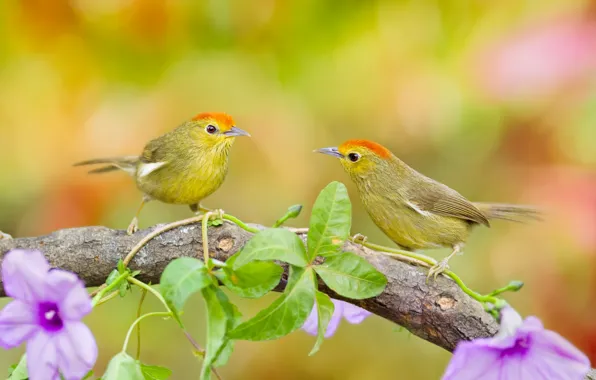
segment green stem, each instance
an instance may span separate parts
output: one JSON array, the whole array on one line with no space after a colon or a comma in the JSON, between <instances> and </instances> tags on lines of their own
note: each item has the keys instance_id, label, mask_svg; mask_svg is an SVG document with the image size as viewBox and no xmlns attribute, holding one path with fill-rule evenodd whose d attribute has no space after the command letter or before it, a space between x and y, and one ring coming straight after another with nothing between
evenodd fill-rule
<instances>
[{"instance_id":1,"label":"green stem","mask_svg":"<svg viewBox=\"0 0 596 380\"><path fill-rule=\"evenodd\" d=\"M277 228L283 225L289 218L290 217L286 214L281 218L276 221L273 225L272 228Z\"/></svg>"},{"instance_id":2,"label":"green stem","mask_svg":"<svg viewBox=\"0 0 596 380\"><path fill-rule=\"evenodd\" d=\"M216 267L224 268L229 266L224 262L220 261L216 259L211 259L212 264Z\"/></svg>"},{"instance_id":3,"label":"green stem","mask_svg":"<svg viewBox=\"0 0 596 380\"><path fill-rule=\"evenodd\" d=\"M137 243L124 259L123 262L124 266L126 267L134 257L139 250L146 244L155 237L169 230L182 226L195 223L201 221L204 216L200 215L194 217L174 222L157 229L145 236L142 240Z\"/></svg>"},{"instance_id":4,"label":"green stem","mask_svg":"<svg viewBox=\"0 0 596 380\"><path fill-rule=\"evenodd\" d=\"M224 214L221 218L230 221L237 225L241 228L249 232L253 233L257 233L260 231L257 229L249 226L237 218L233 216L228 214Z\"/></svg>"},{"instance_id":5,"label":"green stem","mask_svg":"<svg viewBox=\"0 0 596 380\"><path fill-rule=\"evenodd\" d=\"M475 299L480 302L486 303L486 302L495 304L499 302L499 299L490 295L482 295L472 290L464 284L460 277L453 272L448 270L442 273L448 276L455 281L462 290L471 297Z\"/></svg>"},{"instance_id":6,"label":"green stem","mask_svg":"<svg viewBox=\"0 0 596 380\"><path fill-rule=\"evenodd\" d=\"M274 223L273 228L277 228L281 226L289 219L298 217L302 209L302 205L299 204L289 207L285 215L283 216Z\"/></svg>"},{"instance_id":7,"label":"green stem","mask_svg":"<svg viewBox=\"0 0 596 380\"><path fill-rule=\"evenodd\" d=\"M132 332L135 326L143 319L150 316L160 316L171 317L176 320L183 331L186 337L196 350L204 353L204 350L201 348L187 331L182 322L174 311L171 310L162 295L151 286L133 277L128 277L127 280L132 284L139 286L144 290L150 292L157 297L167 310L166 312L154 312L142 315L137 318L130 327L126 336L122 351L125 351ZM222 379L221 378L213 366L211 369L218 379Z\"/></svg>"},{"instance_id":8,"label":"green stem","mask_svg":"<svg viewBox=\"0 0 596 380\"><path fill-rule=\"evenodd\" d=\"M428 256L409 251L391 248L372 243L366 242L354 242L353 237L348 239L353 242L374 250L385 252L392 253L403 256L409 257L427 264L430 266L436 265L436 260L435 260Z\"/></svg>"},{"instance_id":9,"label":"green stem","mask_svg":"<svg viewBox=\"0 0 596 380\"><path fill-rule=\"evenodd\" d=\"M130 337L135 326L139 323L144 319L148 317L155 316L171 317L173 315L172 312L152 312L143 315L139 317L133 322L128 331L122 348L122 352L126 352L126 348L127 348Z\"/></svg>"},{"instance_id":10,"label":"green stem","mask_svg":"<svg viewBox=\"0 0 596 380\"><path fill-rule=\"evenodd\" d=\"M97 293L94 297L92 301L92 306L95 306L103 296L104 295L108 292L119 286L120 282L128 277L129 277L130 273L127 271L123 272L125 273L120 274L112 283L108 285Z\"/></svg>"},{"instance_id":11,"label":"green stem","mask_svg":"<svg viewBox=\"0 0 596 380\"><path fill-rule=\"evenodd\" d=\"M208 236L208 222L210 218L213 213L212 212L208 212L204 214L204 217L202 221L202 236L203 250L204 262L208 269L211 270L210 257L209 253Z\"/></svg>"},{"instance_id":12,"label":"green stem","mask_svg":"<svg viewBox=\"0 0 596 380\"><path fill-rule=\"evenodd\" d=\"M140 360L141 348L141 326L139 323L137 326L137 345L136 360ZM143 288L141 294L137 311L137 318L140 318L142 309L142 306L147 293L147 290Z\"/></svg>"},{"instance_id":13,"label":"green stem","mask_svg":"<svg viewBox=\"0 0 596 380\"><path fill-rule=\"evenodd\" d=\"M515 292L519 290L523 287L524 283L521 281L511 281L507 286L497 289L490 293L489 292L489 296L496 296L505 292L512 291L510 292Z\"/></svg>"},{"instance_id":14,"label":"green stem","mask_svg":"<svg viewBox=\"0 0 596 380\"><path fill-rule=\"evenodd\" d=\"M140 287L150 292L157 297L162 304L163 304L167 311L171 313L172 311L169 307L167 303L161 294L151 286L133 277L129 277L127 280L131 283Z\"/></svg>"},{"instance_id":15,"label":"green stem","mask_svg":"<svg viewBox=\"0 0 596 380\"><path fill-rule=\"evenodd\" d=\"M114 292L100 299L94 306L97 307L111 300L112 299L116 298L119 294L118 292Z\"/></svg>"},{"instance_id":16,"label":"green stem","mask_svg":"<svg viewBox=\"0 0 596 380\"><path fill-rule=\"evenodd\" d=\"M379 251L393 253L395 254L412 258L432 266L436 264L437 261L427 256L408 251L396 249L366 242L356 242L356 244L360 244L366 247ZM466 294L480 302L485 303L487 302L495 304L501 301L498 298L494 297L494 294L482 295L474 291L465 285L461 278L453 272L449 270L442 272L456 282L457 284ZM354 241L351 237L350 241Z\"/></svg>"}]
</instances>

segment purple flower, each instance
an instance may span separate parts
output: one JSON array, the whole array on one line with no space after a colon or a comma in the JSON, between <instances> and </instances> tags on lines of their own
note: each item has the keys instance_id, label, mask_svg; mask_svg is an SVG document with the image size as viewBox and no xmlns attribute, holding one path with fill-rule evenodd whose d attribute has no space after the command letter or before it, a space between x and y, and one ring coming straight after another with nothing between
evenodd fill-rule
<instances>
[{"instance_id":1,"label":"purple flower","mask_svg":"<svg viewBox=\"0 0 596 380\"><path fill-rule=\"evenodd\" d=\"M0 311L0 346L7 349L14 348L27 340L27 365L30 380L47 379L60 379L60 372L67 380L80 379L92 368L97 358L97 346L91 330L80 320L92 310L91 301L83 284L75 274L59 269L50 269L49 264L40 251L12 250L4 256L2 263L2 277L5 293L15 299Z\"/></svg>"},{"instance_id":2,"label":"purple flower","mask_svg":"<svg viewBox=\"0 0 596 380\"><path fill-rule=\"evenodd\" d=\"M481 379L485 380L498 379L514 380L518 379L547 380L582 380L590 368L589 359L568 341L553 331L545 330L539 319L535 317L529 317L523 321L517 312L511 308L507 307L501 312L501 329L495 337L463 342L459 343L442 379L447 380L453 379L464 380Z\"/></svg>"},{"instance_id":3,"label":"purple flower","mask_svg":"<svg viewBox=\"0 0 596 380\"><path fill-rule=\"evenodd\" d=\"M334 306L334 311L324 336L327 338L331 337L335 332L341 320L342 316L351 324L357 324L362 323L364 319L368 317L371 313L363 309L346 302L332 299ZM309 316L301 328L309 334L316 336L318 332L318 315L316 306L315 304Z\"/></svg>"}]
</instances>

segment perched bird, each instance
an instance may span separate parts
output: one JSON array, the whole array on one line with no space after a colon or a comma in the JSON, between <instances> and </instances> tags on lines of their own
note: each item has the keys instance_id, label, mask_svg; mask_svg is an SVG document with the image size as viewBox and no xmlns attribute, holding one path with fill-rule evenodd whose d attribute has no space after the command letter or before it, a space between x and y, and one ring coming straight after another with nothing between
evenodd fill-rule
<instances>
[{"instance_id":1,"label":"perched bird","mask_svg":"<svg viewBox=\"0 0 596 380\"><path fill-rule=\"evenodd\" d=\"M155 199L165 203L189 205L192 212L206 211L199 203L219 188L225 179L228 169L229 152L236 136L251 136L247 132L235 126L233 118L225 113L201 113L169 132L150 141L145 147L141 155L94 159L77 163L73 166L107 164L88 173L103 173L121 169L133 177L139 190L144 194L141 204L126 232L130 235L138 229L138 215L146 203Z\"/></svg>"},{"instance_id":2,"label":"perched bird","mask_svg":"<svg viewBox=\"0 0 596 380\"><path fill-rule=\"evenodd\" d=\"M494 219L521 221L538 218L538 211L530 207L513 205L470 202L456 191L414 170L378 143L366 140L348 140L338 147L323 148L314 151L339 158L343 167L357 186L362 203L373 221L390 239L403 249L412 250L445 247L452 247L452 253L431 268L428 276L436 276L447 269L449 259L461 252L472 228L477 225L490 226L489 220Z\"/></svg>"}]
</instances>

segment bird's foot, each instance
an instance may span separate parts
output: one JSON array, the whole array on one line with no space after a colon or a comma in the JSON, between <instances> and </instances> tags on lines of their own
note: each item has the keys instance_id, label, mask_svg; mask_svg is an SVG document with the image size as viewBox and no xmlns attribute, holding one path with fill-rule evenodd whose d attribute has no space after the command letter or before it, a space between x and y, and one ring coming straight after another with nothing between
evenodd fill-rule
<instances>
[{"instance_id":1,"label":"bird's foot","mask_svg":"<svg viewBox=\"0 0 596 380\"><path fill-rule=\"evenodd\" d=\"M134 217L127 229L127 235L131 235L138 231L138 218L136 217Z\"/></svg>"},{"instance_id":2,"label":"bird's foot","mask_svg":"<svg viewBox=\"0 0 596 380\"><path fill-rule=\"evenodd\" d=\"M223 209L216 209L211 211L213 215L217 217L217 219L223 219L225 212Z\"/></svg>"},{"instance_id":3,"label":"bird's foot","mask_svg":"<svg viewBox=\"0 0 596 380\"><path fill-rule=\"evenodd\" d=\"M222 209L211 209L201 206L203 205L198 205L196 208L195 214L199 216L202 212L204 214L209 212L213 215L217 215L221 220L226 212Z\"/></svg>"},{"instance_id":4,"label":"bird's foot","mask_svg":"<svg viewBox=\"0 0 596 380\"><path fill-rule=\"evenodd\" d=\"M199 204L197 207L197 213L204 213L211 212L214 210L205 207Z\"/></svg>"},{"instance_id":5,"label":"bird's foot","mask_svg":"<svg viewBox=\"0 0 596 380\"><path fill-rule=\"evenodd\" d=\"M205 215L207 215L210 221L219 221L219 223L211 224L209 225L218 225L223 223L223 217L225 213L226 212L222 209L217 209L213 210L205 211Z\"/></svg>"},{"instance_id":6,"label":"bird's foot","mask_svg":"<svg viewBox=\"0 0 596 380\"><path fill-rule=\"evenodd\" d=\"M432 276L435 281L436 281L437 276L442 273L449 269L448 260L449 259L445 258L430 268L427 277L427 281L428 283L428 279Z\"/></svg>"},{"instance_id":7,"label":"bird's foot","mask_svg":"<svg viewBox=\"0 0 596 380\"><path fill-rule=\"evenodd\" d=\"M366 242L368 238L368 237L359 233L357 233L352 237L352 241L357 244L362 244Z\"/></svg>"},{"instance_id":8,"label":"bird's foot","mask_svg":"<svg viewBox=\"0 0 596 380\"><path fill-rule=\"evenodd\" d=\"M0 232L0 240L7 240L12 239L12 236L8 234L4 233L1 230Z\"/></svg>"}]
</instances>

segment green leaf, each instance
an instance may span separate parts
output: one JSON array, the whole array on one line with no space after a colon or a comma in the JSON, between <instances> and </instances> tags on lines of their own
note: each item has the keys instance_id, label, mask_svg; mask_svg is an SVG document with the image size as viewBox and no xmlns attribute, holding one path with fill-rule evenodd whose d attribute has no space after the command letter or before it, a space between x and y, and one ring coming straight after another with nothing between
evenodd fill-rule
<instances>
[{"instance_id":1,"label":"green leaf","mask_svg":"<svg viewBox=\"0 0 596 380\"><path fill-rule=\"evenodd\" d=\"M289 268L289 273L285 291L286 293L290 291L295 285L302 276L306 268L290 265Z\"/></svg>"},{"instance_id":2,"label":"green leaf","mask_svg":"<svg viewBox=\"0 0 596 380\"><path fill-rule=\"evenodd\" d=\"M130 275L131 277L135 277L139 275L141 272L140 270L137 270L133 271Z\"/></svg>"},{"instance_id":3,"label":"green leaf","mask_svg":"<svg viewBox=\"0 0 596 380\"><path fill-rule=\"evenodd\" d=\"M235 322L236 313L240 314L231 303L223 291L217 287L211 286L205 288L201 291L205 301L207 312L207 332L206 353L203 362L201 373L201 380L209 380L211 373L211 366L215 363L229 341L225 335ZM232 349L231 344L226 353L228 359Z\"/></svg>"},{"instance_id":4,"label":"green leaf","mask_svg":"<svg viewBox=\"0 0 596 380\"><path fill-rule=\"evenodd\" d=\"M139 362L124 352L120 352L111 359L106 370L106 372L102 378L104 380L145 380Z\"/></svg>"},{"instance_id":5,"label":"green leaf","mask_svg":"<svg viewBox=\"0 0 596 380\"><path fill-rule=\"evenodd\" d=\"M106 282L106 285L109 285L115 281L115 279L121 274L118 272L119 271L115 269L111 271L105 282Z\"/></svg>"},{"instance_id":6,"label":"green leaf","mask_svg":"<svg viewBox=\"0 0 596 380\"><path fill-rule=\"evenodd\" d=\"M171 307L179 313L182 309L187 299L194 293L199 291L212 283L212 279L203 262L197 259L188 257L181 257L169 263L162 274L160 282L160 292Z\"/></svg>"},{"instance_id":7,"label":"green leaf","mask_svg":"<svg viewBox=\"0 0 596 380\"><path fill-rule=\"evenodd\" d=\"M223 224L223 220L218 218L216 219L210 219L208 222L208 226L218 226Z\"/></svg>"},{"instance_id":8,"label":"green leaf","mask_svg":"<svg viewBox=\"0 0 596 380\"><path fill-rule=\"evenodd\" d=\"M86 380L91 378L92 377L94 373L93 370L90 370L82 379L82 380Z\"/></svg>"},{"instance_id":9,"label":"green leaf","mask_svg":"<svg viewBox=\"0 0 596 380\"><path fill-rule=\"evenodd\" d=\"M337 293L342 296L354 299L362 299L376 296L383 291L387 283L387 278L365 259L355 254L348 252L344 252L339 255L328 258L323 264L314 266L315 271L330 288Z\"/></svg>"},{"instance_id":10,"label":"green leaf","mask_svg":"<svg viewBox=\"0 0 596 380\"><path fill-rule=\"evenodd\" d=\"M257 298L261 297L273 289L280 281L283 270L280 266L270 261L255 261L247 264L235 270L228 267L223 269L221 276L217 276L224 284L231 291L243 297L250 298Z\"/></svg>"},{"instance_id":11,"label":"green leaf","mask_svg":"<svg viewBox=\"0 0 596 380\"><path fill-rule=\"evenodd\" d=\"M327 330L328 325L330 321L334 311L334 305L329 296L324 293L317 291L315 295L316 299L315 306L316 304L318 319L318 332L316 342L313 348L309 354L311 356L318 352L324 340L324 336Z\"/></svg>"},{"instance_id":12,"label":"green leaf","mask_svg":"<svg viewBox=\"0 0 596 380\"><path fill-rule=\"evenodd\" d=\"M145 380L163 380L168 379L172 375L172 371L166 367L145 365L141 363L141 371L143 375Z\"/></svg>"},{"instance_id":13,"label":"green leaf","mask_svg":"<svg viewBox=\"0 0 596 380\"><path fill-rule=\"evenodd\" d=\"M235 341L226 337L226 342L221 349L217 359L213 365L216 367L220 367L226 364L231 356L233 352L234 344ZM232 330L240 324L242 315L234 304L230 303L231 308L227 308L228 320L227 332Z\"/></svg>"},{"instance_id":14,"label":"green leaf","mask_svg":"<svg viewBox=\"0 0 596 380\"><path fill-rule=\"evenodd\" d=\"M282 261L299 266L306 266L307 264L305 248L303 243L299 236L289 230L269 228L259 232L244 246L241 253L236 259L232 268L236 269L253 261L258 260L262 261L269 260L277 260Z\"/></svg>"},{"instance_id":15,"label":"green leaf","mask_svg":"<svg viewBox=\"0 0 596 380\"><path fill-rule=\"evenodd\" d=\"M120 274L124 273L126 271L126 267L125 267L122 259L119 259L118 263L117 264L117 269Z\"/></svg>"},{"instance_id":16,"label":"green leaf","mask_svg":"<svg viewBox=\"0 0 596 380\"><path fill-rule=\"evenodd\" d=\"M225 262L228 266L229 267L233 267L234 264L236 260L241 253L243 248L240 248L237 252L228 258Z\"/></svg>"},{"instance_id":17,"label":"green leaf","mask_svg":"<svg viewBox=\"0 0 596 380\"><path fill-rule=\"evenodd\" d=\"M120 297L124 297L125 296L127 291L129 290L130 286L128 282L127 281L123 281L120 285L119 289L119 293Z\"/></svg>"},{"instance_id":18,"label":"green leaf","mask_svg":"<svg viewBox=\"0 0 596 380\"><path fill-rule=\"evenodd\" d=\"M337 253L342 247L349 234L351 225L351 204L346 187L342 183L334 181L329 184L321 191L314 204L310 220L310 224L307 238L308 254L308 261L311 262L318 256L325 256Z\"/></svg>"},{"instance_id":19,"label":"green leaf","mask_svg":"<svg viewBox=\"0 0 596 380\"><path fill-rule=\"evenodd\" d=\"M314 304L315 292L314 274L311 268L303 270L300 278L296 280L293 287L288 291L284 293L268 307L260 312L254 317L236 327L229 335L232 338L256 341L277 339L294 331L302 326L310 313Z\"/></svg>"},{"instance_id":20,"label":"green leaf","mask_svg":"<svg viewBox=\"0 0 596 380\"><path fill-rule=\"evenodd\" d=\"M8 379L11 380L24 380L28 379L27 363L27 359L25 353L21 358L18 364L14 365L14 369L10 372Z\"/></svg>"}]
</instances>

